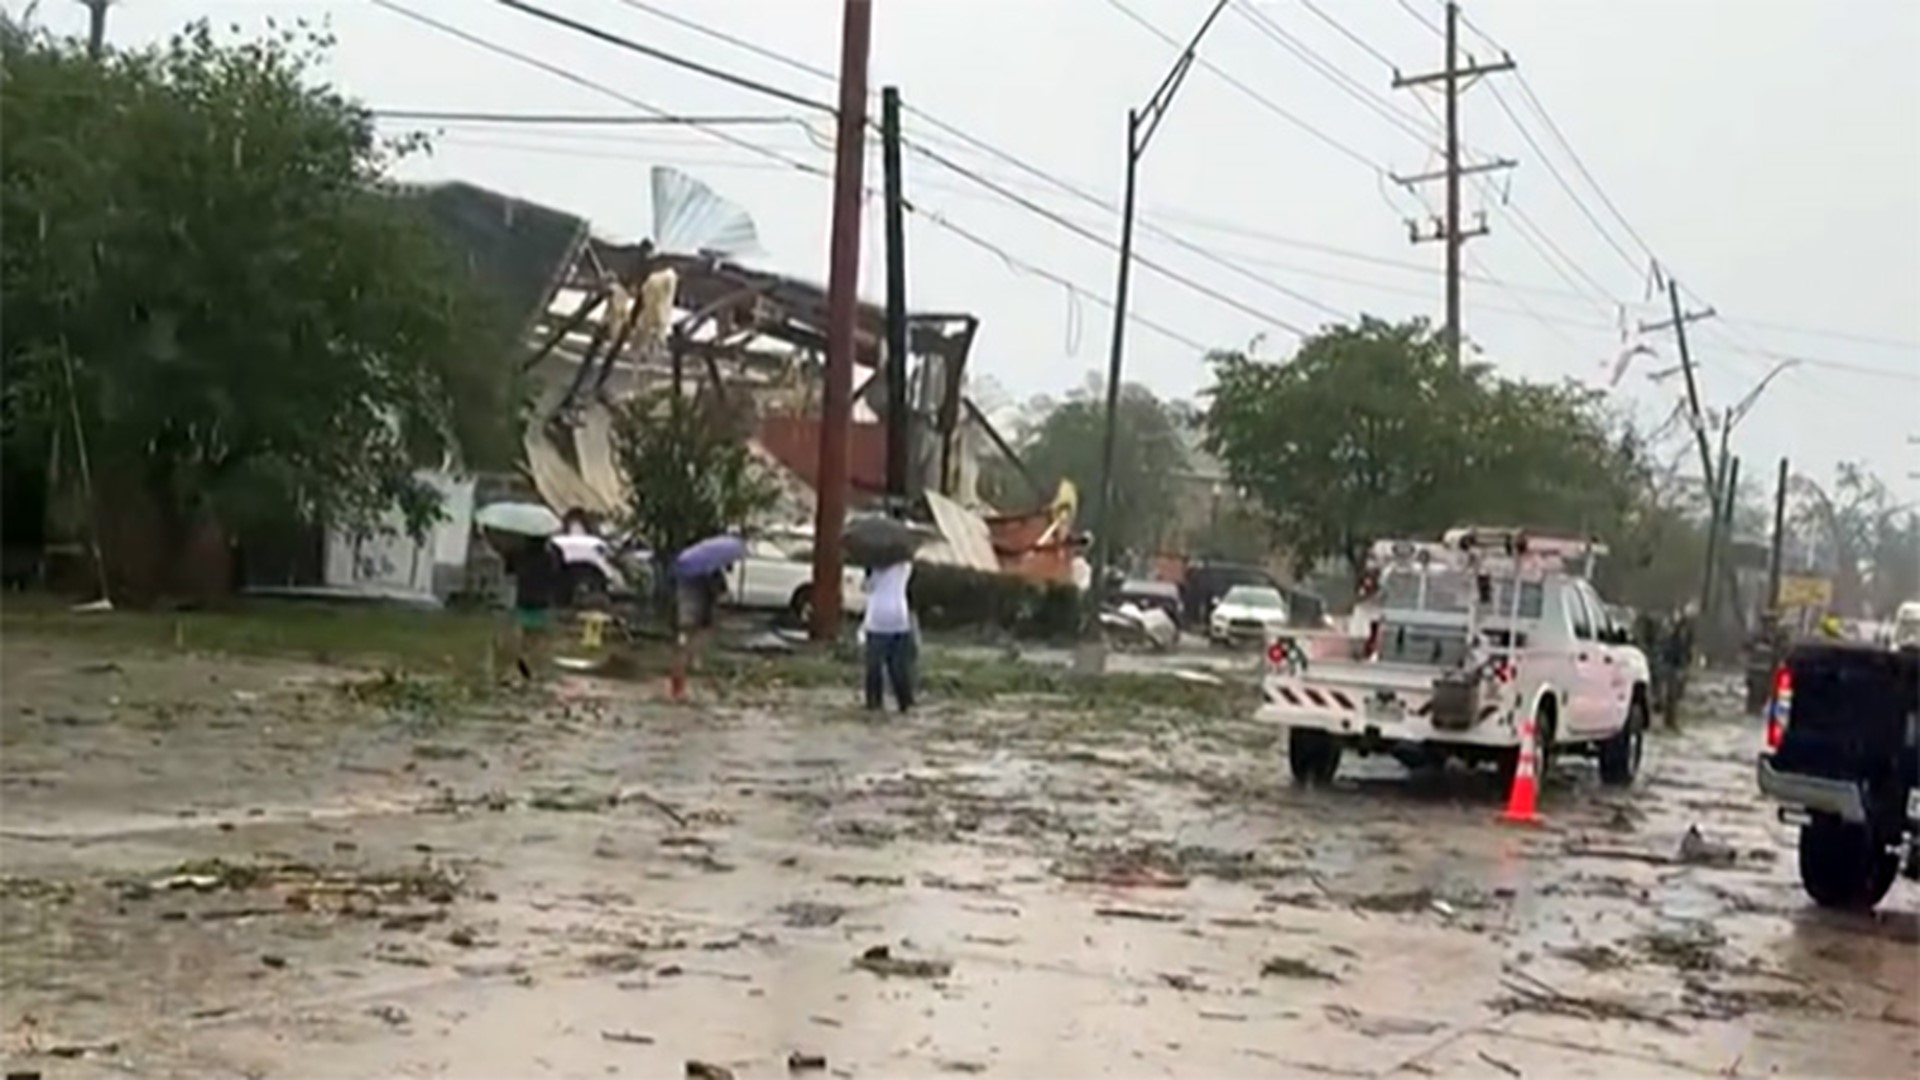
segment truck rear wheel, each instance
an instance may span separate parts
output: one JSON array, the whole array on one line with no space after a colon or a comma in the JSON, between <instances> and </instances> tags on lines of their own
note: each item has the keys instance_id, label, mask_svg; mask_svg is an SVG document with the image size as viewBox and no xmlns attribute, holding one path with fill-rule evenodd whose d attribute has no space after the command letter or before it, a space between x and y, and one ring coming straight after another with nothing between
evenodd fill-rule
<instances>
[{"instance_id":1,"label":"truck rear wheel","mask_svg":"<svg viewBox=\"0 0 1920 1080\"><path fill-rule=\"evenodd\" d=\"M1326 732L1313 729L1291 728L1287 734L1289 764L1294 780L1303 786L1330 783L1337 772L1342 755L1341 744Z\"/></svg>"},{"instance_id":2,"label":"truck rear wheel","mask_svg":"<svg viewBox=\"0 0 1920 1080\"><path fill-rule=\"evenodd\" d=\"M1821 907L1852 911L1869 911L1888 893L1899 868L1899 853L1885 849L1868 826L1850 824L1832 815L1817 814L1800 830L1798 846L1799 871L1805 892Z\"/></svg>"}]
</instances>

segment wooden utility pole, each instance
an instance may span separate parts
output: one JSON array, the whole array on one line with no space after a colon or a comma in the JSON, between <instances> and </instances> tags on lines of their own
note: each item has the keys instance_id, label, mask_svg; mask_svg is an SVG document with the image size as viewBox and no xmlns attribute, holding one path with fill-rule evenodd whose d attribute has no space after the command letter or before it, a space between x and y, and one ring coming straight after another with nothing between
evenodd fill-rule
<instances>
[{"instance_id":1,"label":"wooden utility pole","mask_svg":"<svg viewBox=\"0 0 1920 1080\"><path fill-rule=\"evenodd\" d=\"M1412 243L1443 241L1446 252L1446 319L1445 338L1450 362L1459 365L1462 339L1461 292L1462 278L1461 249L1465 240L1488 233L1483 213L1472 230L1462 229L1460 184L1464 176L1513 168L1517 163L1509 159L1498 159L1462 166L1459 135L1459 97L1478 77L1511 70L1516 66L1510 55L1490 64L1478 64L1469 55L1466 67L1459 64L1458 38L1459 4L1448 2L1446 12L1444 65L1439 71L1413 76L1395 76L1392 85L1396 90L1439 82L1443 86L1445 126L1445 169L1406 177L1394 176L1395 181L1406 187L1436 179L1446 180L1446 209L1444 221L1434 221L1432 233L1423 233L1418 223L1409 222Z\"/></svg>"},{"instance_id":2,"label":"wooden utility pole","mask_svg":"<svg viewBox=\"0 0 1920 1080\"><path fill-rule=\"evenodd\" d=\"M88 54L91 59L99 60L104 54L107 11L113 0L80 0L89 10L89 23Z\"/></svg>"},{"instance_id":3,"label":"wooden utility pole","mask_svg":"<svg viewBox=\"0 0 1920 1080\"><path fill-rule=\"evenodd\" d=\"M1772 530L1765 609L1771 615L1777 614L1779 607L1779 595L1782 573L1785 536L1785 513L1790 474L1789 460L1783 456L1779 462L1774 498Z\"/></svg>"},{"instance_id":4,"label":"wooden utility pole","mask_svg":"<svg viewBox=\"0 0 1920 1080\"><path fill-rule=\"evenodd\" d=\"M886 395L886 482L890 509L897 518L906 516L909 497L908 475L911 431L907 390L909 337L906 285L905 218L900 121L900 99L897 87L887 86L882 91L882 124L887 272Z\"/></svg>"},{"instance_id":5,"label":"wooden utility pole","mask_svg":"<svg viewBox=\"0 0 1920 1080\"><path fill-rule=\"evenodd\" d=\"M1640 333L1650 333L1670 328L1674 331L1687 393L1690 425L1694 433L1702 464L1703 478L1710 506L1717 504L1717 472L1709 443L1694 370L1686 336L1686 327L1689 323L1716 316L1712 307L1693 312L1682 312L1677 280L1669 276L1666 281L1672 315L1669 320L1653 323L1640 323Z\"/></svg>"},{"instance_id":6,"label":"wooden utility pole","mask_svg":"<svg viewBox=\"0 0 1920 1080\"><path fill-rule=\"evenodd\" d=\"M839 635L842 613L843 532L847 500L852 381L855 353L868 67L873 0L845 0L830 253L827 353L819 436L813 564L811 633L814 640L832 640Z\"/></svg>"}]
</instances>

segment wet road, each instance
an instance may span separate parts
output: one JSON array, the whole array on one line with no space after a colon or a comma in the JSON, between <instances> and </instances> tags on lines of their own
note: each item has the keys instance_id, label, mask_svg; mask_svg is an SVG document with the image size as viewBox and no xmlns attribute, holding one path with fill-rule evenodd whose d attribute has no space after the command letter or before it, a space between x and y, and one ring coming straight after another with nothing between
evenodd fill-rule
<instances>
[{"instance_id":1,"label":"wet road","mask_svg":"<svg viewBox=\"0 0 1920 1080\"><path fill-rule=\"evenodd\" d=\"M710 705L668 706L647 687L569 681L560 700L462 700L408 683L343 694L337 672L274 663L96 657L64 645L7 640L0 742L0 945L6 1068L59 1077L670 1076L697 1060L742 1078L804 1074L848 1076L1909 1076L1920 1068L1920 931L1914 886L1901 882L1876 917L1842 918L1810 910L1793 879L1791 840L1751 790L1753 733L1737 722L1702 722L1652 743L1643 784L1625 794L1598 789L1590 765L1568 763L1548 786L1544 829L1500 827L1491 776L1407 774L1391 762L1349 763L1331 791L1292 788L1275 735L1240 718L1036 699L938 703L905 720L869 721L838 694L786 692ZM1708 842L1697 861L1678 856L1690 825Z\"/></svg>"}]
</instances>

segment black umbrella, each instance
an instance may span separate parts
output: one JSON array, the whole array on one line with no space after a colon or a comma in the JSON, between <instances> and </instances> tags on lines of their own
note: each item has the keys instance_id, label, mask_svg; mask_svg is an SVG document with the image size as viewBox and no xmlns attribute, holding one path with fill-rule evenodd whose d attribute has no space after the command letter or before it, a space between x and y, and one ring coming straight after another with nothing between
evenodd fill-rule
<instances>
[{"instance_id":1,"label":"black umbrella","mask_svg":"<svg viewBox=\"0 0 1920 1080\"><path fill-rule=\"evenodd\" d=\"M843 533L843 547L847 561L854 566L870 569L912 560L918 548L934 536L924 529L889 517L863 517L850 522Z\"/></svg>"}]
</instances>

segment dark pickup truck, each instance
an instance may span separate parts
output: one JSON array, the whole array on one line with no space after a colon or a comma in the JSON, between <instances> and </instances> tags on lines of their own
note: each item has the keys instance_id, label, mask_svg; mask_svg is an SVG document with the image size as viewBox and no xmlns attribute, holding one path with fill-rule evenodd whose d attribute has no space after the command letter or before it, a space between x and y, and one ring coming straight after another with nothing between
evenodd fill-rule
<instances>
[{"instance_id":1,"label":"dark pickup truck","mask_svg":"<svg viewBox=\"0 0 1920 1080\"><path fill-rule=\"evenodd\" d=\"M1886 895L1898 873L1920 880L1920 663L1920 649L1892 650L1848 642L1818 641L1795 644L1777 671L1766 711L1768 751L1758 758L1758 781L1761 791L1780 804L1781 820L1799 826L1799 871L1805 891L1822 907L1869 910Z\"/></svg>"}]
</instances>

